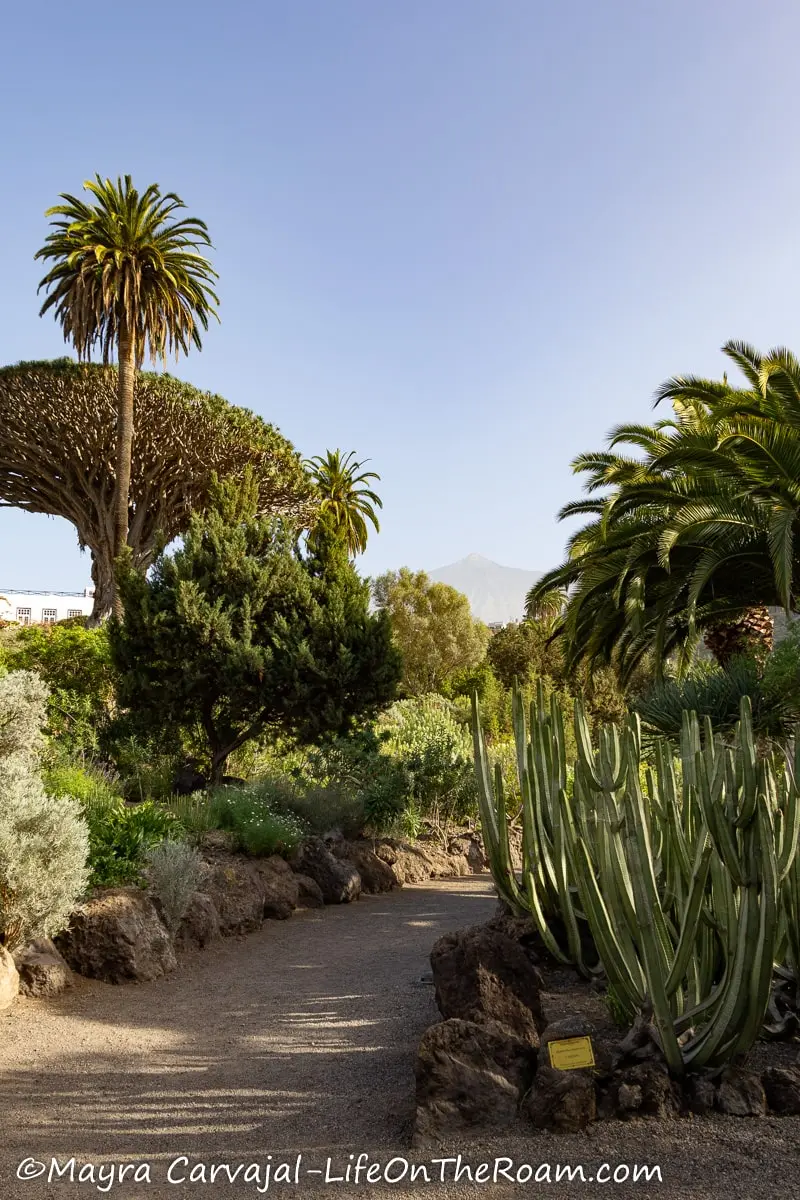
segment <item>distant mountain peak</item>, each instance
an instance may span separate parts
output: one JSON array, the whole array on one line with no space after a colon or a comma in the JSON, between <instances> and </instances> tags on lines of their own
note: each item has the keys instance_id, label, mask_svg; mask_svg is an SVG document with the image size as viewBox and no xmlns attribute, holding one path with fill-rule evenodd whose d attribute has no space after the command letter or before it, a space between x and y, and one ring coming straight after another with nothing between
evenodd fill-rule
<instances>
[{"instance_id":1,"label":"distant mountain peak","mask_svg":"<svg viewBox=\"0 0 800 1200\"><path fill-rule=\"evenodd\" d=\"M460 560L437 569L438 570L447 570L451 567L460 567L465 566L483 568L499 567L501 569L515 569L513 568L504 568L492 560L476 552L472 552Z\"/></svg>"},{"instance_id":2,"label":"distant mountain peak","mask_svg":"<svg viewBox=\"0 0 800 1200\"><path fill-rule=\"evenodd\" d=\"M503 566L474 551L455 563L427 572L431 580L448 584L467 596L474 616L489 624L522 620L524 613L525 599L531 587L541 576L543 572Z\"/></svg>"}]
</instances>

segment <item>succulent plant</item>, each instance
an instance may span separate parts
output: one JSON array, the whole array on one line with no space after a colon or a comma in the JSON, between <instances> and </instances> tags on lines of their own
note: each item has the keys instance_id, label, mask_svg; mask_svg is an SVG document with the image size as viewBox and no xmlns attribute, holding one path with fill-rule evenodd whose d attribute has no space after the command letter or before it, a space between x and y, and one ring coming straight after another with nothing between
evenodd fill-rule
<instances>
[{"instance_id":1,"label":"succulent plant","mask_svg":"<svg viewBox=\"0 0 800 1200\"><path fill-rule=\"evenodd\" d=\"M796 979L800 963L800 868L798 861L800 806L795 779L799 762L777 753L766 759L758 755L748 697L743 697L734 740L716 737L707 718L701 727L694 713L684 713L678 760L664 740L655 744L652 763L643 763L639 717L600 729L594 746L582 706L576 701L573 719L578 757L570 764L565 757L564 715L555 697L546 708L540 689L527 720L519 694L514 697L514 721L522 810L523 856L520 876L513 869L501 778L491 773L476 700L473 727L480 804L487 854L500 896L516 911L529 912L549 952L586 974L597 968L586 961L586 931L590 932L618 1012L631 1021L640 1013L651 1014L672 1072L722 1065L747 1051L759 1037L770 1002L775 962L785 958Z\"/></svg>"}]
</instances>

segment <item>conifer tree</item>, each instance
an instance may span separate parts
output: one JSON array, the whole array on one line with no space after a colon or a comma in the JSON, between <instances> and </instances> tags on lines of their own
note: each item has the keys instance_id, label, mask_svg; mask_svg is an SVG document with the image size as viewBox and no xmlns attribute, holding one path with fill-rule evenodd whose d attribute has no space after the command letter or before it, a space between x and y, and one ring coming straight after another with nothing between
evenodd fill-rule
<instances>
[{"instance_id":1,"label":"conifer tree","mask_svg":"<svg viewBox=\"0 0 800 1200\"><path fill-rule=\"evenodd\" d=\"M206 513L193 515L182 548L158 557L147 579L130 567L122 571L120 582L125 614L124 622L111 622L111 649L121 677L119 700L141 727L164 731L198 727L206 740L213 781L220 779L230 753L272 726L310 740L330 732L345 733L355 718L366 716L393 698L401 669L386 616L369 613L369 590L348 561L346 548L333 536L318 538L313 552L305 556L297 545L294 530L279 520L258 516L258 488L251 474L241 483L230 481L215 485L212 504Z\"/></svg>"}]
</instances>

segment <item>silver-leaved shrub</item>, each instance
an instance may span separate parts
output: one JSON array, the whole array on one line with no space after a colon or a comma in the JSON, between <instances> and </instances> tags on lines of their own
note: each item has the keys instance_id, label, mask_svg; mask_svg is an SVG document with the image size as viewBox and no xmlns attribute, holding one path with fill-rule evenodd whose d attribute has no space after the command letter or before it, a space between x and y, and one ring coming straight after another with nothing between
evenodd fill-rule
<instances>
[{"instance_id":1,"label":"silver-leaved shrub","mask_svg":"<svg viewBox=\"0 0 800 1200\"><path fill-rule=\"evenodd\" d=\"M0 936L9 950L36 937L51 936L63 928L76 901L84 893L88 878L88 831L77 802L71 798L48 796L43 787L40 768L41 730L46 718L47 689L33 671L15 671L0 676Z\"/></svg>"},{"instance_id":2,"label":"silver-leaved shrub","mask_svg":"<svg viewBox=\"0 0 800 1200\"><path fill-rule=\"evenodd\" d=\"M173 938L187 909L193 893L198 890L208 873L208 868L198 851L185 843L166 840L148 850L146 857L148 876L151 888L158 902L161 918Z\"/></svg>"}]
</instances>

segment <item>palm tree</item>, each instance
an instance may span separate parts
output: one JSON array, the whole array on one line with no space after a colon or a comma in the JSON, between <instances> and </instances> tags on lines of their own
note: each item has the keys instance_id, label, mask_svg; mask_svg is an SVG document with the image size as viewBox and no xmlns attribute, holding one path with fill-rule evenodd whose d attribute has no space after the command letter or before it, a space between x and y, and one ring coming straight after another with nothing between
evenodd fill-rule
<instances>
[{"instance_id":1,"label":"palm tree","mask_svg":"<svg viewBox=\"0 0 800 1200\"><path fill-rule=\"evenodd\" d=\"M35 257L54 262L38 287L48 292L40 316L52 308L67 340L72 342L80 360L88 360L97 346L106 365L116 350L118 362L118 403L113 524L115 556L119 556L128 538L135 378L146 357L166 363L167 353L188 353L190 343L201 348L200 327L205 331L219 301L211 285L217 274L199 249L211 245L206 225L197 218L175 218L185 205L174 192L163 196L155 183L139 194L129 175L115 183L99 176L83 185L95 200L89 203L68 194L60 195L63 202L45 211L54 228ZM115 589L114 612L120 617L122 608Z\"/></svg>"},{"instance_id":2,"label":"palm tree","mask_svg":"<svg viewBox=\"0 0 800 1200\"><path fill-rule=\"evenodd\" d=\"M567 589L559 587L555 587L547 590L539 591L534 595L534 588L530 590L526 598L526 605L525 616L527 620L536 622L547 628L552 628L563 614L568 598Z\"/></svg>"},{"instance_id":3,"label":"palm tree","mask_svg":"<svg viewBox=\"0 0 800 1200\"><path fill-rule=\"evenodd\" d=\"M800 566L795 547L800 518L800 365L788 351L777 350L764 357L745 344L730 342L723 350L745 375L747 388L692 377L671 379L656 393L656 401L671 400L675 417L651 425L625 425L612 432L607 451L578 457L573 469L588 475L586 498L564 508L560 516L591 515L595 518L570 539L567 561L535 584L528 599L532 606L553 587L569 587L570 597L557 629L564 635L569 662L615 661L624 679L650 650L659 665L670 651L679 651L685 665L700 634L723 665L743 649L768 650L772 642L772 621L767 605L792 609L800 589ZM635 453L619 454L620 445Z\"/></svg>"},{"instance_id":4,"label":"palm tree","mask_svg":"<svg viewBox=\"0 0 800 1200\"><path fill-rule=\"evenodd\" d=\"M354 450L344 455L339 449L327 452L325 456L315 456L305 464L311 475L321 499L319 509L320 519L344 544L351 559L365 551L368 537L367 521L371 522L377 533L380 528L375 508L382 508L382 502L379 496L365 485L371 480L380 480L378 473L360 471L367 460L356 462ZM315 539L315 532L312 528L308 539L313 546Z\"/></svg>"}]
</instances>

